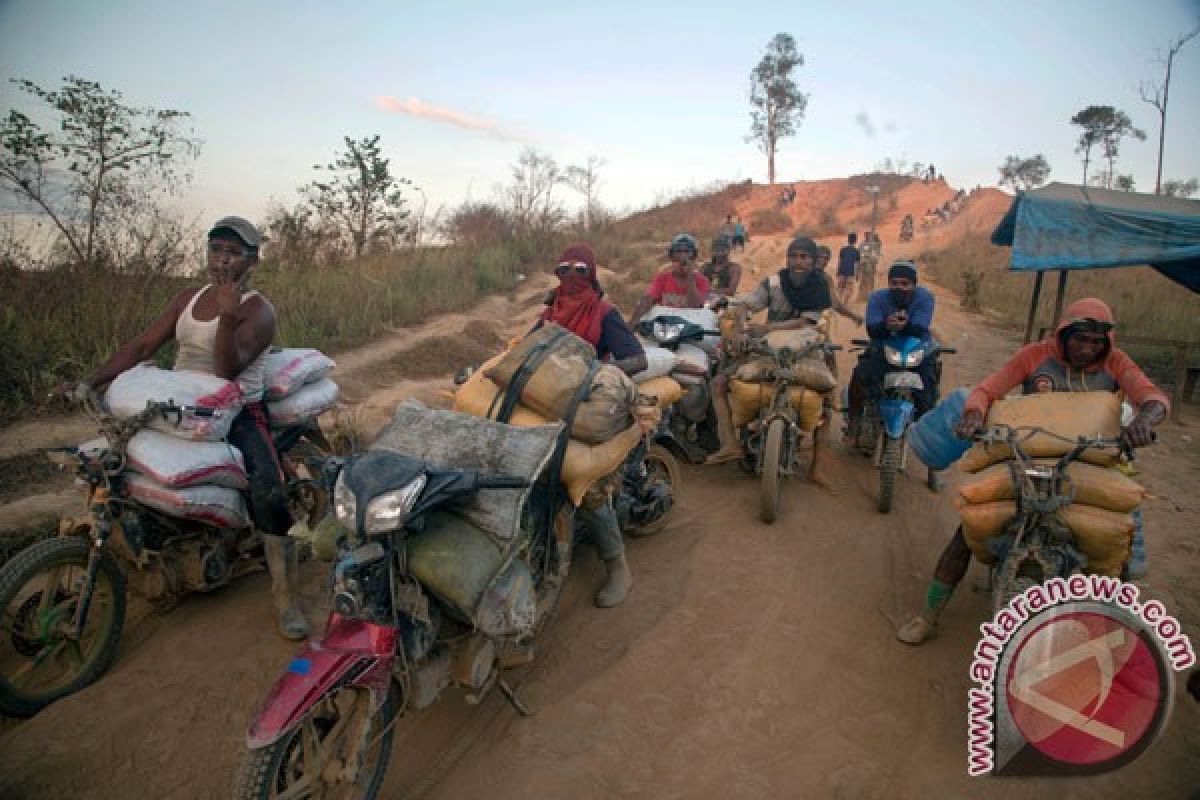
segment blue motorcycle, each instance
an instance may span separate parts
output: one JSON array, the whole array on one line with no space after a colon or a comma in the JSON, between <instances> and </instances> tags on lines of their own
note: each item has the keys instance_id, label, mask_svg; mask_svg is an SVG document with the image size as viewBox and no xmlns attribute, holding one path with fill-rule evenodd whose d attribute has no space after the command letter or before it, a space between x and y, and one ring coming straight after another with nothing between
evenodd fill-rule
<instances>
[{"instance_id":1,"label":"blue motorcycle","mask_svg":"<svg viewBox=\"0 0 1200 800\"><path fill-rule=\"evenodd\" d=\"M935 359L941 354L957 352L954 348L945 347L913 336L893 335L880 342L887 367L880 390L864 406L854 445L867 456L872 457L880 475L878 510L883 514L891 511L897 473L905 470L907 457L906 443L909 429L916 417L914 394L926 387L917 370L929 359ZM926 480L930 489L937 492L937 474L931 469ZM869 348L874 344L868 340L854 339L853 345ZM936 371L940 378L940 365Z\"/></svg>"}]
</instances>

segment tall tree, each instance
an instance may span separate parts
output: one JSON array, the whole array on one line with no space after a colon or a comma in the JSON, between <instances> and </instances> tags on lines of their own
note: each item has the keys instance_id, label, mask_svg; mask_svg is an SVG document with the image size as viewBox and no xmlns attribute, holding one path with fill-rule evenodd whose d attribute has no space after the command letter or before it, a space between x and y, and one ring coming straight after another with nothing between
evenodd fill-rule
<instances>
[{"instance_id":1,"label":"tall tree","mask_svg":"<svg viewBox=\"0 0 1200 800\"><path fill-rule=\"evenodd\" d=\"M1002 186L1009 186L1015 191L1032 189L1044 184L1051 170L1050 166L1041 153L1029 158L1023 158L1016 156L1008 156L1003 164L999 168L1001 177L998 183Z\"/></svg>"},{"instance_id":2,"label":"tall tree","mask_svg":"<svg viewBox=\"0 0 1200 800\"><path fill-rule=\"evenodd\" d=\"M547 231L562 222L563 212L553 195L554 186L561 181L562 173L553 157L533 147L527 147L522 151L512 169L512 181L507 191L511 206L511 213L518 229L525 231Z\"/></svg>"},{"instance_id":3,"label":"tall tree","mask_svg":"<svg viewBox=\"0 0 1200 800\"><path fill-rule=\"evenodd\" d=\"M1164 76L1161 83L1142 82L1138 89L1142 100L1156 108L1159 114L1160 124L1155 190L1155 194L1161 193L1162 185L1162 168L1165 139L1165 124L1172 71L1174 58L1185 44L1200 33L1200 24L1195 29L1181 36L1170 44L1166 56L1158 58L1164 67Z\"/></svg>"},{"instance_id":4,"label":"tall tree","mask_svg":"<svg viewBox=\"0 0 1200 800\"><path fill-rule=\"evenodd\" d=\"M794 135L804 116L810 94L800 92L791 75L794 68L805 65L803 55L797 51L794 36L780 32L769 42L762 58L751 74L750 100L751 104L751 132L747 140L755 143L766 156L769 184L775 184L775 160L779 139Z\"/></svg>"},{"instance_id":5,"label":"tall tree","mask_svg":"<svg viewBox=\"0 0 1200 800\"><path fill-rule=\"evenodd\" d=\"M590 230L596 201L596 191L599 184L598 170L606 163L604 159L590 155L585 166L568 166L563 175L562 181L585 197L584 219L584 230Z\"/></svg>"},{"instance_id":6,"label":"tall tree","mask_svg":"<svg viewBox=\"0 0 1200 800\"><path fill-rule=\"evenodd\" d=\"M389 159L383 157L378 135L357 140L344 136L344 149L331 164L313 166L316 170L329 173L328 179L314 181L304 190L319 214L332 222L350 238L355 258L361 256L369 245L383 243L394 244L403 233L409 212L405 209L402 187L412 183L408 179L396 177L391 172Z\"/></svg>"},{"instance_id":7,"label":"tall tree","mask_svg":"<svg viewBox=\"0 0 1200 800\"><path fill-rule=\"evenodd\" d=\"M145 252L159 247L160 242L145 242L145 231L117 231L117 223L150 216L156 224L167 220L157 202L165 195L177 193L190 179L189 161L198 155L201 143L180 128L189 115L185 112L128 106L119 91L104 89L99 83L68 75L58 90L47 90L26 79L12 79L20 90L40 100L57 117L55 126L44 128L24 113L12 108L0 125L0 184L51 220L74 262L94 266L119 259L120 254L105 250L125 234L142 237L135 245Z\"/></svg>"},{"instance_id":8,"label":"tall tree","mask_svg":"<svg viewBox=\"0 0 1200 800\"><path fill-rule=\"evenodd\" d=\"M1079 126L1082 130L1075 151L1082 154L1084 171L1083 183L1088 183L1088 171L1093 147L1100 146L1102 156L1108 161L1108 168L1103 181L1104 186L1111 188L1114 175L1114 164L1118 155L1121 140L1128 136L1141 140L1145 140L1145 133L1133 125L1129 115L1110 106L1088 106L1075 114L1071 119L1071 124Z\"/></svg>"}]
</instances>

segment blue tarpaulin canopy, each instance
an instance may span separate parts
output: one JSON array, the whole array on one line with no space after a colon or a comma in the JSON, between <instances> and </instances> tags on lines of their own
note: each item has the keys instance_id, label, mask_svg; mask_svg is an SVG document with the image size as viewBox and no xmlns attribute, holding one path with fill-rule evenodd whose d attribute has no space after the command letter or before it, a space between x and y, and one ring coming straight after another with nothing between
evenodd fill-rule
<instances>
[{"instance_id":1,"label":"blue tarpaulin canopy","mask_svg":"<svg viewBox=\"0 0 1200 800\"><path fill-rule=\"evenodd\" d=\"M1056 183L1017 195L1012 205L991 236L993 244L1013 247L1009 267L1015 271L1037 271L1085 269L1148 265L1193 291L1200 292L1200 201Z\"/></svg>"}]
</instances>

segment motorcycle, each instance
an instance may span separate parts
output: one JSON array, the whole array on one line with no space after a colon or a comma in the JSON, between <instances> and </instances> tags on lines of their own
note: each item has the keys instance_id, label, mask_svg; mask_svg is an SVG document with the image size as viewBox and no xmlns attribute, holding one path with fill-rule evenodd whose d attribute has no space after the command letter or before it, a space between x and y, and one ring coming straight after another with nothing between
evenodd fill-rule
<instances>
[{"instance_id":1,"label":"motorcycle","mask_svg":"<svg viewBox=\"0 0 1200 800\"><path fill-rule=\"evenodd\" d=\"M706 337L719 337L722 333L674 314L665 313L668 309L659 309L659 313L639 320L637 331L644 341L677 355L683 346L688 358L678 358L668 375L679 384L684 393L681 399L662 408L662 420L651 438L655 444L693 464L703 463L709 454L717 451L720 446L712 404L711 387L714 360L704 346Z\"/></svg>"},{"instance_id":2,"label":"motorcycle","mask_svg":"<svg viewBox=\"0 0 1200 800\"><path fill-rule=\"evenodd\" d=\"M827 359L841 347L822 340L798 348L785 347L773 348L764 340L754 340L745 345L745 354L766 356L770 364L758 385L760 401L755 419L739 428L744 454L739 464L744 471L761 476L760 498L762 520L772 524L778 517L781 501L782 478L795 473L799 442L804 434L800 422L800 414L806 403L815 398L818 407L815 413L821 414L821 395L804 386L799 375L800 362L816 353Z\"/></svg>"},{"instance_id":3,"label":"motorcycle","mask_svg":"<svg viewBox=\"0 0 1200 800\"><path fill-rule=\"evenodd\" d=\"M261 540L252 528L232 529L213 523L180 519L151 508L129 496L126 447L135 434L157 419L178 421L182 416L213 417L214 409L152 402L137 416L122 421L106 413L101 399L94 394L83 403L105 437L104 446L54 449L47 454L59 467L73 467L85 489L85 511L80 517L61 519L58 535L27 547L0 568L0 610L8 622L0 642L0 713L27 718L56 700L79 691L102 676L114 660L125 621L127 589L153 603L161 611L170 610L186 593L214 591L243 574L264 569ZM278 430L274 441L284 468L289 497L296 517L315 521L324 514L326 496L312 476L326 456L329 445L313 423Z\"/></svg>"},{"instance_id":4,"label":"motorcycle","mask_svg":"<svg viewBox=\"0 0 1200 800\"><path fill-rule=\"evenodd\" d=\"M989 572L994 614L1029 588L1057 577L1065 578L1080 572L1087 559L1076 547L1073 533L1056 515L1056 511L1074 502L1074 490L1066 469L1088 449L1109 450L1133 459L1133 450L1120 438L1097 437L1063 440L1074 446L1053 463L1036 462L1022 450L1021 443L1034 435L1057 436L1039 427L1012 427L1000 425L991 427L971 438L987 445L1007 445L1012 449L1014 463L1013 476L1017 513L1005 526L1003 536L995 543L996 559Z\"/></svg>"},{"instance_id":5,"label":"motorcycle","mask_svg":"<svg viewBox=\"0 0 1200 800\"><path fill-rule=\"evenodd\" d=\"M335 796L376 797L387 767L396 723L406 711L429 707L451 684L463 690L467 703L476 704L497 687L521 714L530 713L500 674L503 669L532 662L536 637L554 611L570 565L574 516L557 480L567 441L563 425L522 428L450 411L432 411L412 401L399 407L394 421L367 452L329 465L325 479L332 481L335 513L346 533L333 577L332 607L322 639L306 643L271 690L247 731L248 748L236 789L237 798ZM468 513L492 521L488 530L462 522Z\"/></svg>"},{"instance_id":6,"label":"motorcycle","mask_svg":"<svg viewBox=\"0 0 1200 800\"><path fill-rule=\"evenodd\" d=\"M923 381L916 371L927 359L935 359L940 355L957 353L956 349L928 342L916 337L893 335L880 343L889 369L885 373L880 396L871 398L864 406L854 444L863 454L872 458L880 476L880 488L877 508L882 513L890 512L894 499L896 475L905 470L907 463L906 445L909 429L915 419L914 392L924 389ZM938 490L937 472L930 469L927 478L927 486L934 491ZM865 349L874 346L870 340L854 339L851 344ZM940 379L940 364L937 371Z\"/></svg>"}]
</instances>

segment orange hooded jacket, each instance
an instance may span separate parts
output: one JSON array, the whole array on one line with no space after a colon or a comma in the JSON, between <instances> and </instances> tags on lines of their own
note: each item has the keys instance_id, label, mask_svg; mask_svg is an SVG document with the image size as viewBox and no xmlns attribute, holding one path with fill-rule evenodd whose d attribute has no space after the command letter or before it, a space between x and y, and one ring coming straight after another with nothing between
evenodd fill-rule
<instances>
[{"instance_id":1,"label":"orange hooded jacket","mask_svg":"<svg viewBox=\"0 0 1200 800\"><path fill-rule=\"evenodd\" d=\"M1109 348L1106 354L1094 364L1082 370L1074 370L1066 360L1061 335L1071 320L1088 318L1110 322L1115 321L1112 312L1104 302L1095 298L1086 298L1069 305L1054 335L1044 340L1023 347L1005 364L982 381L969 395L964 411L976 410L985 415L993 402L1004 397L1011 389L1023 384L1026 394L1038 391L1054 391L1121 390L1136 409L1151 400L1157 400L1169 409L1169 402L1165 394L1158 389L1126 353L1116 347L1114 332L1108 332Z\"/></svg>"}]
</instances>

